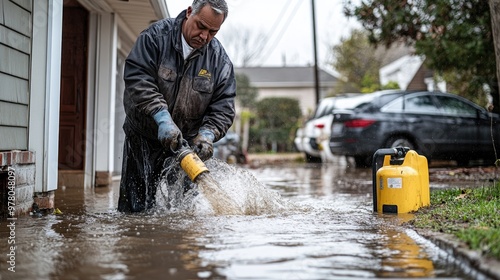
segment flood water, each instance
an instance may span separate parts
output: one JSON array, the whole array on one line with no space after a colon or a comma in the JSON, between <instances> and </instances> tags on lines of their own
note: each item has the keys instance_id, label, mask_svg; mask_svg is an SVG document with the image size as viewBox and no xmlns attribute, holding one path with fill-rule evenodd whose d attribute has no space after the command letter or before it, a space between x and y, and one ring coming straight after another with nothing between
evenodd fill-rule
<instances>
[{"instance_id":1,"label":"flood water","mask_svg":"<svg viewBox=\"0 0 500 280\"><path fill-rule=\"evenodd\" d=\"M50 214L39 217L19 217L14 230L7 227L8 221L2 220L0 230L0 279L328 279L401 278L481 279L481 275L460 265L453 257L400 224L410 219L412 215L381 215L372 213L371 170L350 168L344 163L320 164L291 163L248 169L211 160L207 164L213 177L241 209L244 214L230 215L216 212L200 190L192 190L182 196L163 185L157 194L157 207L148 213L126 214L117 212L118 182L110 186L92 189L62 188L56 191L56 206L63 214ZM8 255L11 251L8 241L13 231L15 242L15 272L9 271Z\"/></svg>"}]
</instances>

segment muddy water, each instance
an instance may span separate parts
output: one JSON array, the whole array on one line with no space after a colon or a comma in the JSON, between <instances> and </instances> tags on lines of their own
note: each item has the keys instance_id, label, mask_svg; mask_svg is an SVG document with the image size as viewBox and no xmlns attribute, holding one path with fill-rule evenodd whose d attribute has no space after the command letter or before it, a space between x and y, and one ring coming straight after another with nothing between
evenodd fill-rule
<instances>
[{"instance_id":1,"label":"muddy water","mask_svg":"<svg viewBox=\"0 0 500 280\"><path fill-rule=\"evenodd\" d=\"M208 164L212 176L245 214L241 215L219 215L213 208L211 202L195 189L182 194L163 185L157 196L157 207L149 213L125 214L116 212L118 183L106 188L84 189L63 188L56 192L56 207L63 212L58 215L51 214L38 217L19 217L14 232L5 226L7 221L3 220L0 229L0 279L348 279L393 277L402 278L433 278L478 279L479 275L461 267L454 258L412 232L400 226L401 222L411 219L411 215L376 215L372 213L370 170L350 169L341 163L326 165L296 164L264 167L247 170L214 161ZM9 235L15 239L15 272L8 271Z\"/></svg>"}]
</instances>

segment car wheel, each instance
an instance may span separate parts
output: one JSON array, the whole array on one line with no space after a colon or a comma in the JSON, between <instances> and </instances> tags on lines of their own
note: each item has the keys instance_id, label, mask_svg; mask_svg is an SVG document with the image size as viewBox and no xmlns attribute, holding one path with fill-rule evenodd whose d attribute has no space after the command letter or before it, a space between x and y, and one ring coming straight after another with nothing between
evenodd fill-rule
<instances>
[{"instance_id":1,"label":"car wheel","mask_svg":"<svg viewBox=\"0 0 500 280\"><path fill-rule=\"evenodd\" d=\"M388 139L388 141L386 143L386 147L392 147L390 148L399 147L407 147L413 150L416 148L415 144L404 136L395 136Z\"/></svg>"}]
</instances>

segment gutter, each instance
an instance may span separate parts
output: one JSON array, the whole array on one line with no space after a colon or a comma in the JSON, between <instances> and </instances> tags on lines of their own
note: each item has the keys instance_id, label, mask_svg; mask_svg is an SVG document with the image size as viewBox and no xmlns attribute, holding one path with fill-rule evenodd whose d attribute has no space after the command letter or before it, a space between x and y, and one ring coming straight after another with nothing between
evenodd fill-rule
<instances>
[{"instance_id":1,"label":"gutter","mask_svg":"<svg viewBox=\"0 0 500 280\"><path fill-rule=\"evenodd\" d=\"M151 6L153 7L155 14L159 19L167 18L171 17L170 16L167 5L166 0L150 0Z\"/></svg>"}]
</instances>

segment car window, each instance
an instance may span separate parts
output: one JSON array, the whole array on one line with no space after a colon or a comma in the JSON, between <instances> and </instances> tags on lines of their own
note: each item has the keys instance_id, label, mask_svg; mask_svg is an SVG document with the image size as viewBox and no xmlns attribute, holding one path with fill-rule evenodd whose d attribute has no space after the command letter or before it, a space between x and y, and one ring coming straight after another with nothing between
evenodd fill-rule
<instances>
[{"instance_id":1,"label":"car window","mask_svg":"<svg viewBox=\"0 0 500 280\"><path fill-rule=\"evenodd\" d=\"M332 99L323 99L319 104L314 115L314 119L322 117L328 114L332 111L334 103L334 100Z\"/></svg>"},{"instance_id":2,"label":"car window","mask_svg":"<svg viewBox=\"0 0 500 280\"><path fill-rule=\"evenodd\" d=\"M440 110L434 103L431 96L423 95L418 96L405 96L397 98L382 108L381 109L382 112L402 113L403 112L408 113L431 114L435 114L440 112Z\"/></svg>"},{"instance_id":3,"label":"car window","mask_svg":"<svg viewBox=\"0 0 500 280\"><path fill-rule=\"evenodd\" d=\"M404 105L404 111L407 113L423 113L428 114L439 113L440 111L439 109L434 103L431 96L427 95L423 95L419 96L411 97L406 98Z\"/></svg>"},{"instance_id":4,"label":"car window","mask_svg":"<svg viewBox=\"0 0 500 280\"><path fill-rule=\"evenodd\" d=\"M385 106L381 108L381 111L384 112L400 113L403 112L403 97L400 97L389 103Z\"/></svg>"},{"instance_id":5,"label":"car window","mask_svg":"<svg viewBox=\"0 0 500 280\"><path fill-rule=\"evenodd\" d=\"M382 106L397 98L398 97L402 96L401 95L400 93L395 93L397 94L387 94L383 95L376 99L377 103L376 101L378 107Z\"/></svg>"},{"instance_id":6,"label":"car window","mask_svg":"<svg viewBox=\"0 0 500 280\"><path fill-rule=\"evenodd\" d=\"M335 106L335 104L333 100L332 101L327 103L324 110L323 115L322 113L321 117L327 115L331 113Z\"/></svg>"},{"instance_id":7,"label":"car window","mask_svg":"<svg viewBox=\"0 0 500 280\"><path fill-rule=\"evenodd\" d=\"M314 113L314 118L318 118L324 115L325 113L325 107L323 106L319 107L318 108L315 114Z\"/></svg>"},{"instance_id":8,"label":"car window","mask_svg":"<svg viewBox=\"0 0 500 280\"><path fill-rule=\"evenodd\" d=\"M458 99L453 97L443 96L436 96L441 106L442 111L447 115L462 116L470 116L475 117L477 112L477 109L469 104L466 103L461 100Z\"/></svg>"},{"instance_id":9,"label":"car window","mask_svg":"<svg viewBox=\"0 0 500 280\"><path fill-rule=\"evenodd\" d=\"M355 108L358 108L365 111L376 110L377 110L383 107L387 104L391 104L390 108L389 110L400 112L402 111L402 102L400 97L399 100L399 104L396 104L397 102L393 104L390 102L395 99L396 99L402 95L400 93L396 93L394 94L383 94L379 96L378 96L369 102L362 104Z\"/></svg>"}]
</instances>

